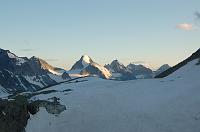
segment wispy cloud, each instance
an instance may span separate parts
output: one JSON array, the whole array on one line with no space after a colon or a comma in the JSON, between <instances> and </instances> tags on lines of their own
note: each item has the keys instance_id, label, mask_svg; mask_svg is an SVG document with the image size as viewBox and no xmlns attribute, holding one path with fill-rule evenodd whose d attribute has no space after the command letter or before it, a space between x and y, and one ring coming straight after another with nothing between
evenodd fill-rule
<instances>
[{"instance_id":1,"label":"wispy cloud","mask_svg":"<svg viewBox=\"0 0 200 132\"><path fill-rule=\"evenodd\" d=\"M144 61L135 61L131 63L138 64L146 64L146 62Z\"/></svg>"},{"instance_id":2,"label":"wispy cloud","mask_svg":"<svg viewBox=\"0 0 200 132\"><path fill-rule=\"evenodd\" d=\"M143 61L133 61L135 62L131 62L133 63L131 64L142 65L146 67L154 69L152 65L151 66L151 62Z\"/></svg>"},{"instance_id":3,"label":"wispy cloud","mask_svg":"<svg viewBox=\"0 0 200 132\"><path fill-rule=\"evenodd\" d=\"M25 49L21 49L20 51L26 52L30 52L35 50L36 49L27 48Z\"/></svg>"},{"instance_id":4,"label":"wispy cloud","mask_svg":"<svg viewBox=\"0 0 200 132\"><path fill-rule=\"evenodd\" d=\"M193 30L193 25L188 23L183 23L176 25L176 28L187 31L192 30Z\"/></svg>"},{"instance_id":5,"label":"wispy cloud","mask_svg":"<svg viewBox=\"0 0 200 132\"><path fill-rule=\"evenodd\" d=\"M58 61L60 59L45 59L45 61Z\"/></svg>"}]
</instances>

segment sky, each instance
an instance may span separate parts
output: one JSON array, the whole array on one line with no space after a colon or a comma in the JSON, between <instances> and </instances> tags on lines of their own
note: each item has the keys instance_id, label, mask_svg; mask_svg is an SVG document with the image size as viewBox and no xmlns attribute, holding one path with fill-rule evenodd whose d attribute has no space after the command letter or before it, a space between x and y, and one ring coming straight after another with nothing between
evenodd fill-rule
<instances>
[{"instance_id":1,"label":"sky","mask_svg":"<svg viewBox=\"0 0 200 132\"><path fill-rule=\"evenodd\" d=\"M55 66L69 69L82 55L87 54L95 61L103 65L111 62L112 60L117 59L126 65L131 62L143 64L155 69L161 65L166 63L172 66L184 59L200 48L200 0L112 0L0 0L0 48L7 49L19 56L28 56L26 57L36 56L45 60L49 63Z\"/></svg>"}]
</instances>

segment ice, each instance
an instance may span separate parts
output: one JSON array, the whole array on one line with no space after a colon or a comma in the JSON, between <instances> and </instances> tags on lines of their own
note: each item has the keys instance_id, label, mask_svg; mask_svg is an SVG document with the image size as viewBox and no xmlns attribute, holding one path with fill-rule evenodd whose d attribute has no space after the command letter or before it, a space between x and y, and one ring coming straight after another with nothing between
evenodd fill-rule
<instances>
[{"instance_id":1,"label":"ice","mask_svg":"<svg viewBox=\"0 0 200 132\"><path fill-rule=\"evenodd\" d=\"M52 89L65 89L70 88L74 91L67 95L61 93L49 94L49 96L37 96L37 98L45 99L54 96L59 97L61 104L66 105L67 109L57 117L55 117L44 110L40 111L36 115L31 117L26 128L26 132L42 132L44 131L53 132L57 131L62 132L68 131L69 132L143 132L199 132L200 128L199 122L200 104L199 106L200 98L199 94L200 92L200 83L199 79L200 75L200 66L196 64L198 60L194 60L183 67L166 78L160 79L130 80L132 81L117 81L105 80L97 78L87 78L88 81L79 83L62 84L51 88Z\"/></svg>"},{"instance_id":2,"label":"ice","mask_svg":"<svg viewBox=\"0 0 200 132\"><path fill-rule=\"evenodd\" d=\"M12 53L9 52L7 53L9 58L16 58L16 56Z\"/></svg>"}]
</instances>

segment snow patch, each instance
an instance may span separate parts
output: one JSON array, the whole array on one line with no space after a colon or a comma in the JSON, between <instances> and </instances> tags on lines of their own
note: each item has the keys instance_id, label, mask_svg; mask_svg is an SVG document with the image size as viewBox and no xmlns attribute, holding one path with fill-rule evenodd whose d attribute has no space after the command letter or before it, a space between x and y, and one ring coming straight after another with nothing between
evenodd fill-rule
<instances>
[{"instance_id":1,"label":"snow patch","mask_svg":"<svg viewBox=\"0 0 200 132\"><path fill-rule=\"evenodd\" d=\"M85 63L89 64L91 59L88 55L83 55L82 58Z\"/></svg>"},{"instance_id":2,"label":"snow patch","mask_svg":"<svg viewBox=\"0 0 200 132\"><path fill-rule=\"evenodd\" d=\"M58 75L62 75L62 73L49 69L47 70L53 74Z\"/></svg>"},{"instance_id":3,"label":"snow patch","mask_svg":"<svg viewBox=\"0 0 200 132\"><path fill-rule=\"evenodd\" d=\"M17 61L16 65L20 65L26 62L26 60L22 58L18 57L17 59L16 57Z\"/></svg>"},{"instance_id":4,"label":"snow patch","mask_svg":"<svg viewBox=\"0 0 200 132\"><path fill-rule=\"evenodd\" d=\"M7 54L9 58L16 58L16 56L12 53L8 52Z\"/></svg>"},{"instance_id":5,"label":"snow patch","mask_svg":"<svg viewBox=\"0 0 200 132\"><path fill-rule=\"evenodd\" d=\"M14 54L10 52L7 53L9 58L16 59L16 65L20 65L26 62L26 60L20 57L18 57Z\"/></svg>"},{"instance_id":6,"label":"snow patch","mask_svg":"<svg viewBox=\"0 0 200 132\"><path fill-rule=\"evenodd\" d=\"M3 88L0 84L0 99L2 98L6 98L10 95L6 92L5 88Z\"/></svg>"},{"instance_id":7,"label":"snow patch","mask_svg":"<svg viewBox=\"0 0 200 132\"><path fill-rule=\"evenodd\" d=\"M24 76L24 77L29 83L34 84L41 87L45 87L44 86L41 82L42 80L39 78L35 76ZM43 81L43 83L44 83L44 82Z\"/></svg>"}]
</instances>

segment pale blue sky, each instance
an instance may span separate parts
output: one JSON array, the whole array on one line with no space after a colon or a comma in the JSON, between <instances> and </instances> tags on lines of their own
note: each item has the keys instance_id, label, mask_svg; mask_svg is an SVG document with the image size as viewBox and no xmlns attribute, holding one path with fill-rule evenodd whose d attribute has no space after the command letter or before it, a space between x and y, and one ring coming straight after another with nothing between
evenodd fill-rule
<instances>
[{"instance_id":1,"label":"pale blue sky","mask_svg":"<svg viewBox=\"0 0 200 132\"><path fill-rule=\"evenodd\" d=\"M0 48L8 49L20 56L37 56L47 60L51 65L68 68L83 54L87 54L101 64L108 63L117 58L117 59L126 64L130 62L144 62L155 68L162 64L166 63L173 65L188 56L200 47L200 33L199 26L200 20L197 20L194 15L196 11L200 11L200 0L113 0L0 0ZM186 23L193 26L193 30L182 30L177 28L176 25Z\"/></svg>"}]
</instances>

